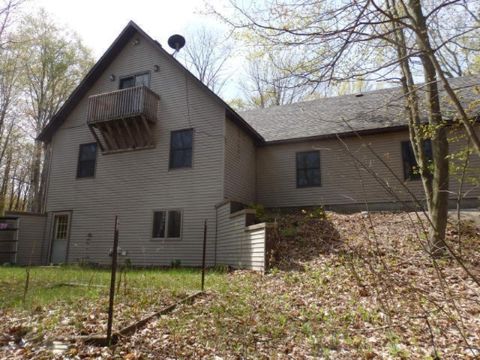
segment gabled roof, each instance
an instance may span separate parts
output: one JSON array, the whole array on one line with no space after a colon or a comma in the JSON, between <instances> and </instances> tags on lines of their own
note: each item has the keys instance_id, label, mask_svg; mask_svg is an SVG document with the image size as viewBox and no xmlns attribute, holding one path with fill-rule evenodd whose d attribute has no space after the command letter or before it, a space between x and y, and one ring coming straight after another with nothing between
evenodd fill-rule
<instances>
[{"instance_id":1,"label":"gabled roof","mask_svg":"<svg viewBox=\"0 0 480 360\"><path fill-rule=\"evenodd\" d=\"M161 54L165 56L184 72L205 91L218 103L225 108L226 116L252 136L255 141L259 142L263 142L263 138L226 103L199 80L179 62L171 55L156 41L146 33L134 22L130 21L127 25L107 50L87 74L77 87L71 94L60 109L50 120L47 125L39 135L37 140L49 142L56 131L63 123L70 113L86 94L91 87L102 74L129 41L134 34L138 33L157 49Z\"/></svg>"},{"instance_id":2,"label":"gabled roof","mask_svg":"<svg viewBox=\"0 0 480 360\"><path fill-rule=\"evenodd\" d=\"M324 98L292 104L240 112L241 116L257 131L262 135L267 143L274 143L289 142L333 137L361 132L365 134L383 132L406 129L408 124L401 87L392 88L367 92L360 94ZM450 83L466 106L475 101L479 102L479 88L476 92L472 87L480 86L480 75L450 79ZM452 118L455 112L442 90L441 96L444 113L444 118ZM439 88L444 89L440 82ZM419 97L423 99L423 93ZM422 106L423 112L426 107Z\"/></svg>"},{"instance_id":3,"label":"gabled roof","mask_svg":"<svg viewBox=\"0 0 480 360\"><path fill-rule=\"evenodd\" d=\"M367 92L360 94L325 98L268 108L245 111L239 114L214 93L191 73L159 44L131 20L100 59L96 63L39 135L38 140L48 142L70 113L136 32L142 36L160 52L183 71L218 103L225 108L226 116L247 132L258 143L273 143L290 142L333 137L340 135L351 135L357 132L367 134L407 129L408 119L405 113L404 99L400 87ZM453 88L457 90L465 105L479 99L478 91L473 91L471 87L480 86L480 75L455 78L450 80ZM452 117L454 112L448 100L442 95L443 106L446 110L445 117Z\"/></svg>"}]
</instances>

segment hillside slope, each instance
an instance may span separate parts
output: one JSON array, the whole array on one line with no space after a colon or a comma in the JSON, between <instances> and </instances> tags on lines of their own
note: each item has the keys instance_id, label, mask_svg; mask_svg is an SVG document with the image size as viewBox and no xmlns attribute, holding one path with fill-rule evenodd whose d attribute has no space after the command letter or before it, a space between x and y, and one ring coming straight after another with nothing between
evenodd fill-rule
<instances>
[{"instance_id":1,"label":"hillside slope","mask_svg":"<svg viewBox=\"0 0 480 360\"><path fill-rule=\"evenodd\" d=\"M229 274L229 287L223 290L211 293L193 306L180 309L172 317L159 320L134 337L128 347L134 346L140 352L150 350L149 337L155 338L156 354L166 354L173 358L211 358L213 354L224 359L249 358L253 359L364 358L472 359L480 356L480 288L458 262L449 257L433 261L422 250L424 217L409 213L342 214L305 211L288 215L268 214L279 223L277 243L273 270L267 276L239 271ZM461 248L456 225L449 225L448 240L453 250L463 258L464 265L472 275L480 276L480 230L470 223L464 223L460 236Z\"/></svg>"}]
</instances>

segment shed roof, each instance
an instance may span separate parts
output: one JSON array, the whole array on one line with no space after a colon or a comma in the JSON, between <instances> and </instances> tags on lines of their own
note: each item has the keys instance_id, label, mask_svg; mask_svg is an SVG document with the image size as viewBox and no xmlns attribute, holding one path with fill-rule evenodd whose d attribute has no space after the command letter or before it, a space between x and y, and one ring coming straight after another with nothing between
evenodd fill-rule
<instances>
[{"instance_id":1,"label":"shed roof","mask_svg":"<svg viewBox=\"0 0 480 360\"><path fill-rule=\"evenodd\" d=\"M330 97L261 109L245 111L239 113L268 143L275 142L297 141L325 137L332 137L338 134L345 134L357 132L375 133L396 130L406 128L408 124L402 92L400 87L371 91L359 94ZM465 105L469 105L475 101L479 102L480 75L455 78L450 80L452 86L457 92ZM441 96L444 107L444 117L451 119L455 112L442 90ZM426 114L425 106L421 106L424 118ZM421 91L425 90L420 87Z\"/></svg>"}]
</instances>

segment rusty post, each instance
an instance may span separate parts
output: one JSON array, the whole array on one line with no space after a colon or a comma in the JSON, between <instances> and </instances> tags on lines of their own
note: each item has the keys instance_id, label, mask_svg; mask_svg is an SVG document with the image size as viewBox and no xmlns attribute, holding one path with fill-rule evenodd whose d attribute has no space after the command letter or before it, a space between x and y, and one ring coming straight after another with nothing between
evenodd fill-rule
<instances>
[{"instance_id":1,"label":"rusty post","mask_svg":"<svg viewBox=\"0 0 480 360\"><path fill-rule=\"evenodd\" d=\"M204 290L205 277L206 257L206 250L207 230L207 220L205 220L204 225L203 247L202 267L201 289L202 293Z\"/></svg>"},{"instance_id":2,"label":"rusty post","mask_svg":"<svg viewBox=\"0 0 480 360\"><path fill-rule=\"evenodd\" d=\"M112 257L111 279L109 299L108 319L107 328L107 345L109 346L111 345L112 337L113 311L114 303L115 287L116 281L117 259L118 243L119 237L118 220L118 216L115 216L114 237Z\"/></svg>"}]
</instances>

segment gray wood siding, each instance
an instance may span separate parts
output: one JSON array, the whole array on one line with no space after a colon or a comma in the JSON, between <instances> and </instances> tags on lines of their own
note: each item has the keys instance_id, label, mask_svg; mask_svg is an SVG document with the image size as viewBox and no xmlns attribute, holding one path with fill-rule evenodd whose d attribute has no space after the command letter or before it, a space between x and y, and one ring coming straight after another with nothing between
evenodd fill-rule
<instances>
[{"instance_id":1,"label":"gray wood siding","mask_svg":"<svg viewBox=\"0 0 480 360\"><path fill-rule=\"evenodd\" d=\"M230 202L217 207L217 243L216 248L217 252L216 259L216 264L228 265L234 268L248 269L260 271L264 271L265 257L266 224L261 224L250 226L246 226L246 211L244 210L231 214L230 211Z\"/></svg>"},{"instance_id":2,"label":"gray wood siding","mask_svg":"<svg viewBox=\"0 0 480 360\"><path fill-rule=\"evenodd\" d=\"M227 119L225 121L225 171L224 194L225 199L233 200L247 204L254 203L256 196L256 160L255 145L251 137L231 121Z\"/></svg>"},{"instance_id":3,"label":"gray wood siding","mask_svg":"<svg viewBox=\"0 0 480 360\"><path fill-rule=\"evenodd\" d=\"M68 262L84 260L105 264L110 261L108 252L112 245L114 216L118 215L120 219L120 235L119 246L127 251L127 258L131 259L134 265L169 265L172 260L179 259L182 265L196 266L201 264L204 218L209 220L207 258L209 265L213 260L213 247L215 236L215 204L222 200L223 188L223 127L225 116L223 107L216 103L196 84L186 77L183 72L140 37L139 45L128 44L89 91L88 95L117 90L119 77L149 70L151 74L151 89L159 95L158 122L154 130L156 148L152 149L106 155L98 154L95 178L76 179L79 144L95 141L86 125L87 96L82 100L52 139L52 158L48 191L47 208L48 213L68 210L72 211L69 253ZM169 170L170 131L186 128L194 128L193 165L191 169ZM179 209L183 212L181 240L151 240L153 209ZM153 72L154 65L159 65L161 71ZM112 73L116 79L113 83L109 78Z\"/></svg>"},{"instance_id":4,"label":"gray wood siding","mask_svg":"<svg viewBox=\"0 0 480 360\"><path fill-rule=\"evenodd\" d=\"M363 162L381 178L386 180L389 187L403 200L411 200L411 196L395 177L367 148L364 144L369 144L374 151L386 162L403 183L403 168L401 148L401 141L408 140L408 132L399 132L365 136L362 141L357 138L346 138L344 146L336 139L264 146L257 149L257 201L267 207L283 207L358 204L391 202L393 199L366 170L359 167L345 149L345 145L352 154ZM320 150L321 187L296 188L296 152L305 151L313 149ZM404 181L408 188L420 199L424 198L421 181ZM477 177L480 167L480 160L472 154L470 167L476 171ZM455 151L465 146L465 141L452 141L450 145L451 151ZM454 177L450 178L450 190L454 192L458 190L458 180ZM468 195L471 199L480 196L480 190L477 186ZM465 189L473 188L466 185Z\"/></svg>"},{"instance_id":5,"label":"gray wood siding","mask_svg":"<svg viewBox=\"0 0 480 360\"><path fill-rule=\"evenodd\" d=\"M11 212L7 212L6 215L19 216L18 244L17 259L17 265L40 265L42 261L41 257L43 240L45 235L46 227L46 221L47 217L44 215L25 213Z\"/></svg>"}]
</instances>

